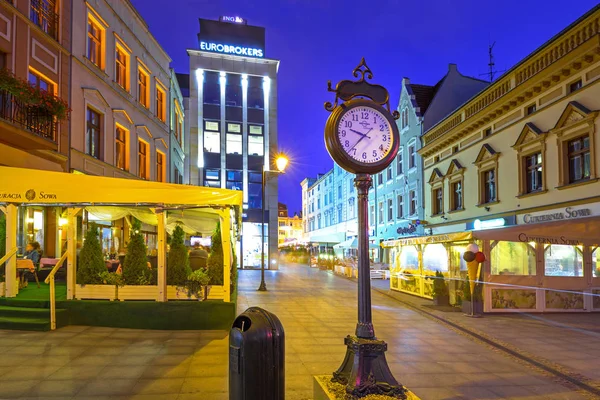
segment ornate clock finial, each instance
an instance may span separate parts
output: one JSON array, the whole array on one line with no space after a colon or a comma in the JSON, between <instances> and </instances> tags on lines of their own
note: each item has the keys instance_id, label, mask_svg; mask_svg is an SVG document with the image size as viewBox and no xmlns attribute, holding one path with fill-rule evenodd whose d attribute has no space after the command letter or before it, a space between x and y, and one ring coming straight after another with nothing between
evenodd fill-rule
<instances>
[{"instance_id":1,"label":"ornate clock finial","mask_svg":"<svg viewBox=\"0 0 600 400\"><path fill-rule=\"evenodd\" d=\"M358 82L361 82L365 80L365 74L366 74L368 80L373 79L373 75L371 70L370 69L367 65L364 56L361 60L361 61L357 67L353 70L353 76L358 78L359 74L361 74L361 77Z\"/></svg>"}]
</instances>

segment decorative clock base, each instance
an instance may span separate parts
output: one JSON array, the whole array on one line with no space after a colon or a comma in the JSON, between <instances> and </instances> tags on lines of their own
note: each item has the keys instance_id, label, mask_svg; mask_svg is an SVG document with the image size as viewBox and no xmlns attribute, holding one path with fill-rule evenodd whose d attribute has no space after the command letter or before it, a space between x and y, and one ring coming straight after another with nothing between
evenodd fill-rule
<instances>
[{"instance_id":1,"label":"decorative clock base","mask_svg":"<svg viewBox=\"0 0 600 400\"><path fill-rule=\"evenodd\" d=\"M393 376L387 364L384 352L387 350L387 344L381 340L360 338L348 335L344 341L347 346L347 351L343 362L339 369L333 373L332 381L346 385L346 391L349 399L359 399L371 394L376 394L385 395L401 399L407 399L407 391L403 385L399 384Z\"/></svg>"}]
</instances>

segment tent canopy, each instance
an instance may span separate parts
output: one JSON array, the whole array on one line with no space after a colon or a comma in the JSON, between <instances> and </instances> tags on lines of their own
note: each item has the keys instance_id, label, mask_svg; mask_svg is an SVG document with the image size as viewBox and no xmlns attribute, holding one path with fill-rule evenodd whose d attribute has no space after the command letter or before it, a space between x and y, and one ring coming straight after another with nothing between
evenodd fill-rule
<instances>
[{"instance_id":1,"label":"tent canopy","mask_svg":"<svg viewBox=\"0 0 600 400\"><path fill-rule=\"evenodd\" d=\"M336 249L358 249L358 238L353 238L355 239L349 239L345 241L333 246L335 250ZM374 243L369 243L369 248L372 249L378 249L379 247L380 246Z\"/></svg>"},{"instance_id":2,"label":"tent canopy","mask_svg":"<svg viewBox=\"0 0 600 400\"><path fill-rule=\"evenodd\" d=\"M0 203L50 205L63 205L118 206L172 208L206 208L209 213L211 208L237 207L239 212L242 205L242 192L230 190L146 181L142 180L115 178L7 167L0 167Z\"/></svg>"}]
</instances>

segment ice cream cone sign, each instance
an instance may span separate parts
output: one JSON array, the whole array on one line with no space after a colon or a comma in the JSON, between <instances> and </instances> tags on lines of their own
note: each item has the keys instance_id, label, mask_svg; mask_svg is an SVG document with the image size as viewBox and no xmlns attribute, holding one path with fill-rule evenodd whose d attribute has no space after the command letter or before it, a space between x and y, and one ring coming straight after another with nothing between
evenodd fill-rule
<instances>
[{"instance_id":1,"label":"ice cream cone sign","mask_svg":"<svg viewBox=\"0 0 600 400\"><path fill-rule=\"evenodd\" d=\"M485 255L479 251L479 247L473 243L467 246L466 250L463 255L463 259L466 261L467 265L470 288L471 296L472 301L474 301L474 291L479 275L480 268L480 264L485 261Z\"/></svg>"}]
</instances>

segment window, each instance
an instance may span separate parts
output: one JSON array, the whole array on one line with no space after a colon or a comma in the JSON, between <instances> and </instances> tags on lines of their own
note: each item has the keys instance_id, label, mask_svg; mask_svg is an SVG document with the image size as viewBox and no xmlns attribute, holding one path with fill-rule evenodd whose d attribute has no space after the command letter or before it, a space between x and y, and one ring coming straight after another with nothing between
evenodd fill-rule
<instances>
[{"instance_id":1,"label":"window","mask_svg":"<svg viewBox=\"0 0 600 400\"><path fill-rule=\"evenodd\" d=\"M393 220L393 199L391 198L387 200L388 206L388 222L394 221Z\"/></svg>"},{"instance_id":2,"label":"window","mask_svg":"<svg viewBox=\"0 0 600 400\"><path fill-rule=\"evenodd\" d=\"M378 224L380 224L384 222L384 204L383 202L379 202L378 207Z\"/></svg>"},{"instance_id":3,"label":"window","mask_svg":"<svg viewBox=\"0 0 600 400\"><path fill-rule=\"evenodd\" d=\"M138 100L144 107L148 108L150 107L149 100L149 74L140 67L138 67Z\"/></svg>"},{"instance_id":4,"label":"window","mask_svg":"<svg viewBox=\"0 0 600 400\"><path fill-rule=\"evenodd\" d=\"M387 169L387 179L388 181L392 179L392 168L390 165Z\"/></svg>"},{"instance_id":5,"label":"window","mask_svg":"<svg viewBox=\"0 0 600 400\"><path fill-rule=\"evenodd\" d=\"M343 218L342 211L342 207L343 206L339 205L337 210L338 214L338 223L341 223Z\"/></svg>"},{"instance_id":6,"label":"window","mask_svg":"<svg viewBox=\"0 0 600 400\"><path fill-rule=\"evenodd\" d=\"M568 156L569 166L568 164L569 172L569 183L573 183L589 179L590 177L590 165L591 167L589 136L585 136L572 140L567 143Z\"/></svg>"},{"instance_id":7,"label":"window","mask_svg":"<svg viewBox=\"0 0 600 400\"><path fill-rule=\"evenodd\" d=\"M381 172L377 175L378 185L382 185L383 183L383 172Z\"/></svg>"},{"instance_id":8,"label":"window","mask_svg":"<svg viewBox=\"0 0 600 400\"><path fill-rule=\"evenodd\" d=\"M44 31L55 39L58 39L58 16L56 12L56 4L55 0L30 0L30 20Z\"/></svg>"},{"instance_id":9,"label":"window","mask_svg":"<svg viewBox=\"0 0 600 400\"><path fill-rule=\"evenodd\" d=\"M166 92L163 88L159 86L157 81L156 88L156 115L161 121L166 122Z\"/></svg>"},{"instance_id":10,"label":"window","mask_svg":"<svg viewBox=\"0 0 600 400\"><path fill-rule=\"evenodd\" d=\"M397 195L397 217L398 219L402 219L404 217L403 206L404 206L403 197L402 195Z\"/></svg>"},{"instance_id":11,"label":"window","mask_svg":"<svg viewBox=\"0 0 600 400\"><path fill-rule=\"evenodd\" d=\"M402 174L403 174L403 157L402 148L399 149L397 156L397 161L396 168L397 170L396 175L399 176Z\"/></svg>"},{"instance_id":12,"label":"window","mask_svg":"<svg viewBox=\"0 0 600 400\"><path fill-rule=\"evenodd\" d=\"M337 198L340 199L342 199L342 186L340 185L339 184L337 192L338 194Z\"/></svg>"},{"instance_id":13,"label":"window","mask_svg":"<svg viewBox=\"0 0 600 400\"><path fill-rule=\"evenodd\" d=\"M145 142L139 139L138 144L138 176L143 179L149 179L148 161L148 149L149 145Z\"/></svg>"},{"instance_id":14,"label":"window","mask_svg":"<svg viewBox=\"0 0 600 400\"><path fill-rule=\"evenodd\" d=\"M174 182L177 184L183 184L183 176L176 166L174 169Z\"/></svg>"},{"instance_id":15,"label":"window","mask_svg":"<svg viewBox=\"0 0 600 400\"><path fill-rule=\"evenodd\" d=\"M583 264L583 250L582 246L556 245L544 245L544 254L545 276L559 276L582 277L584 276Z\"/></svg>"},{"instance_id":16,"label":"window","mask_svg":"<svg viewBox=\"0 0 600 400\"><path fill-rule=\"evenodd\" d=\"M527 107L526 108L526 115L530 115L536 112L536 103L532 104Z\"/></svg>"},{"instance_id":17,"label":"window","mask_svg":"<svg viewBox=\"0 0 600 400\"><path fill-rule=\"evenodd\" d=\"M227 78L227 82L225 92L225 101L226 106L241 107L242 105L242 96L241 75L233 74L228 74Z\"/></svg>"},{"instance_id":18,"label":"window","mask_svg":"<svg viewBox=\"0 0 600 400\"><path fill-rule=\"evenodd\" d=\"M204 104L220 105L220 90L219 73L214 71L205 71L204 74L203 100Z\"/></svg>"},{"instance_id":19,"label":"window","mask_svg":"<svg viewBox=\"0 0 600 400\"><path fill-rule=\"evenodd\" d=\"M369 208L370 208L369 220L369 224L372 225L374 225L375 221L375 207L372 203Z\"/></svg>"},{"instance_id":20,"label":"window","mask_svg":"<svg viewBox=\"0 0 600 400\"><path fill-rule=\"evenodd\" d=\"M452 183L451 182L452 200L451 209L454 210L459 210L463 209L463 195L462 180L460 180Z\"/></svg>"},{"instance_id":21,"label":"window","mask_svg":"<svg viewBox=\"0 0 600 400\"><path fill-rule=\"evenodd\" d=\"M257 136L249 135L248 138L248 155L263 156L264 154L263 136Z\"/></svg>"},{"instance_id":22,"label":"window","mask_svg":"<svg viewBox=\"0 0 600 400\"><path fill-rule=\"evenodd\" d=\"M129 54L117 43L116 47L115 56L115 82L119 85L124 89L128 91L129 89Z\"/></svg>"},{"instance_id":23,"label":"window","mask_svg":"<svg viewBox=\"0 0 600 400\"><path fill-rule=\"evenodd\" d=\"M220 141L219 122L213 121L204 121L204 135L203 133L204 141L204 151L210 153L220 153Z\"/></svg>"},{"instance_id":24,"label":"window","mask_svg":"<svg viewBox=\"0 0 600 400\"><path fill-rule=\"evenodd\" d=\"M264 109L264 100L263 81L261 77L254 76L250 76L249 81L247 107L257 109Z\"/></svg>"},{"instance_id":25,"label":"window","mask_svg":"<svg viewBox=\"0 0 600 400\"><path fill-rule=\"evenodd\" d=\"M117 125L115 133L115 166L120 169L127 171L128 169L128 163L129 159L127 149L128 135L128 131L120 126Z\"/></svg>"},{"instance_id":26,"label":"window","mask_svg":"<svg viewBox=\"0 0 600 400\"><path fill-rule=\"evenodd\" d=\"M86 123L87 127L86 131L87 135L86 146L86 153L91 156L102 160L102 151L101 116L98 112L88 107L86 114Z\"/></svg>"},{"instance_id":27,"label":"window","mask_svg":"<svg viewBox=\"0 0 600 400\"><path fill-rule=\"evenodd\" d=\"M412 190L409 192L410 204L410 215L415 215L417 212L417 198L416 191Z\"/></svg>"},{"instance_id":28,"label":"window","mask_svg":"<svg viewBox=\"0 0 600 400\"><path fill-rule=\"evenodd\" d=\"M103 70L103 56L102 58L103 48L104 30L97 21L92 18L88 15L87 43L87 58L94 64Z\"/></svg>"},{"instance_id":29,"label":"window","mask_svg":"<svg viewBox=\"0 0 600 400\"><path fill-rule=\"evenodd\" d=\"M483 197L484 203L488 203L495 202L497 198L496 195L496 169L492 169L482 172L483 180L483 184L484 190Z\"/></svg>"},{"instance_id":30,"label":"window","mask_svg":"<svg viewBox=\"0 0 600 400\"><path fill-rule=\"evenodd\" d=\"M492 275L536 275L536 261L535 246L528 243L501 241L493 241L491 244L491 256L490 262Z\"/></svg>"},{"instance_id":31,"label":"window","mask_svg":"<svg viewBox=\"0 0 600 400\"><path fill-rule=\"evenodd\" d=\"M263 133L263 126L255 125L250 125L248 126L249 132L247 132L251 135L262 135Z\"/></svg>"},{"instance_id":32,"label":"window","mask_svg":"<svg viewBox=\"0 0 600 400\"><path fill-rule=\"evenodd\" d=\"M226 188L232 190L239 190L239 191L243 190L243 182L242 178L243 174L242 171L238 170L227 170L226 175L227 180L226 184Z\"/></svg>"},{"instance_id":33,"label":"window","mask_svg":"<svg viewBox=\"0 0 600 400\"><path fill-rule=\"evenodd\" d=\"M434 205L433 214L435 215L442 214L444 209L443 204L443 190L442 188L438 188L433 191L433 197Z\"/></svg>"},{"instance_id":34,"label":"window","mask_svg":"<svg viewBox=\"0 0 600 400\"><path fill-rule=\"evenodd\" d=\"M416 160L415 147L416 146L413 145L409 146L409 168L414 168L416 165Z\"/></svg>"},{"instance_id":35,"label":"window","mask_svg":"<svg viewBox=\"0 0 600 400\"><path fill-rule=\"evenodd\" d=\"M175 101L174 114L175 112L174 121L174 132L176 139L180 145L182 143L183 127L183 116L180 105L177 101Z\"/></svg>"},{"instance_id":36,"label":"window","mask_svg":"<svg viewBox=\"0 0 600 400\"><path fill-rule=\"evenodd\" d=\"M541 152L540 152L525 156L526 180L526 192L531 193L543 190L542 179L542 156Z\"/></svg>"},{"instance_id":37,"label":"window","mask_svg":"<svg viewBox=\"0 0 600 400\"><path fill-rule=\"evenodd\" d=\"M49 80L43 77L37 72L30 69L29 74L28 81L30 85L38 89L43 90L51 94L55 94L55 87L53 83Z\"/></svg>"},{"instance_id":38,"label":"window","mask_svg":"<svg viewBox=\"0 0 600 400\"><path fill-rule=\"evenodd\" d=\"M219 188L221 187L220 182L220 171L217 169L206 169L204 172L204 186Z\"/></svg>"},{"instance_id":39,"label":"window","mask_svg":"<svg viewBox=\"0 0 600 400\"><path fill-rule=\"evenodd\" d=\"M3 69L7 67L7 53L0 51L0 69Z\"/></svg>"},{"instance_id":40,"label":"window","mask_svg":"<svg viewBox=\"0 0 600 400\"><path fill-rule=\"evenodd\" d=\"M226 136L226 150L227 154L236 154L241 155L242 153L242 135L236 134L230 134L229 132Z\"/></svg>"},{"instance_id":41,"label":"window","mask_svg":"<svg viewBox=\"0 0 600 400\"><path fill-rule=\"evenodd\" d=\"M598 247L592 250L592 268L593 276L597 278L600 278L600 252Z\"/></svg>"},{"instance_id":42,"label":"window","mask_svg":"<svg viewBox=\"0 0 600 400\"><path fill-rule=\"evenodd\" d=\"M157 150L156 157L156 164L157 162L156 169L157 167L156 174L156 181L161 182L166 182L166 167L165 156L162 152L158 151Z\"/></svg>"},{"instance_id":43,"label":"window","mask_svg":"<svg viewBox=\"0 0 600 400\"><path fill-rule=\"evenodd\" d=\"M455 146L453 146L452 151L453 154L457 153L459 150L459 146L457 145Z\"/></svg>"},{"instance_id":44,"label":"window","mask_svg":"<svg viewBox=\"0 0 600 400\"><path fill-rule=\"evenodd\" d=\"M569 85L569 93L572 93L578 90L582 87L582 80L580 79L574 82Z\"/></svg>"}]
</instances>

